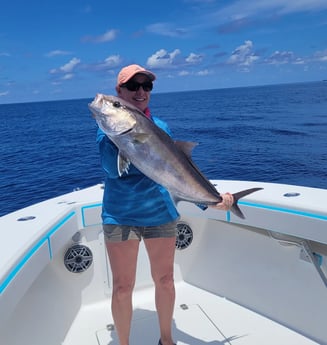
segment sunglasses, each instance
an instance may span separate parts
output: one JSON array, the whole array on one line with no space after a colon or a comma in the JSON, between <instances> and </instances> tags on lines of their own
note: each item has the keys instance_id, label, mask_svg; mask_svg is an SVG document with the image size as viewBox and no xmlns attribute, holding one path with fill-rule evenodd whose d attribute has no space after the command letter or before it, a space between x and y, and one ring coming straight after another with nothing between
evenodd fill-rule
<instances>
[{"instance_id":1,"label":"sunglasses","mask_svg":"<svg viewBox=\"0 0 327 345\"><path fill-rule=\"evenodd\" d=\"M145 92L148 92L152 90L153 88L153 84L151 81L147 81L142 83L139 83L135 81L129 81L119 86L122 87L127 88L127 90L132 91L137 91L142 87Z\"/></svg>"}]
</instances>

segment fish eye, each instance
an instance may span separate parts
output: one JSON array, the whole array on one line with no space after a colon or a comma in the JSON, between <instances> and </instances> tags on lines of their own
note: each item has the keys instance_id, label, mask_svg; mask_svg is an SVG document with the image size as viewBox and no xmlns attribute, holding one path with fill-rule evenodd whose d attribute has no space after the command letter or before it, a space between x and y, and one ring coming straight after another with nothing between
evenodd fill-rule
<instances>
[{"instance_id":1,"label":"fish eye","mask_svg":"<svg viewBox=\"0 0 327 345\"><path fill-rule=\"evenodd\" d=\"M119 101L114 101L113 104L114 107L119 108L121 107L121 105Z\"/></svg>"}]
</instances>

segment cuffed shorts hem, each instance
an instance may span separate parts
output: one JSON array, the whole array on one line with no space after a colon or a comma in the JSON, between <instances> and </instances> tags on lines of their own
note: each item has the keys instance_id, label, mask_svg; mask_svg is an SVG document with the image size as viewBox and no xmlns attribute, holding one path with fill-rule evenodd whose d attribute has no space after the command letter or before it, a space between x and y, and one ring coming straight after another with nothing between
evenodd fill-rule
<instances>
[{"instance_id":1,"label":"cuffed shorts hem","mask_svg":"<svg viewBox=\"0 0 327 345\"><path fill-rule=\"evenodd\" d=\"M103 224L103 229L106 240L113 242L118 242L135 239L140 241L141 239L166 238L175 237L177 229L177 221L173 221L162 225L156 226L134 226L114 224Z\"/></svg>"}]
</instances>

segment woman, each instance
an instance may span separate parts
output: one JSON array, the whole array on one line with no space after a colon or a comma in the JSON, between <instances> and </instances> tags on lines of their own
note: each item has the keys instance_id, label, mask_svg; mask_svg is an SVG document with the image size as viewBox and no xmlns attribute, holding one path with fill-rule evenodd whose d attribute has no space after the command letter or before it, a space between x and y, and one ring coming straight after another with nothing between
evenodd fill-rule
<instances>
[{"instance_id":1,"label":"woman","mask_svg":"<svg viewBox=\"0 0 327 345\"><path fill-rule=\"evenodd\" d=\"M97 142L99 146L102 167L106 173L102 215L107 251L113 276L112 313L119 340L120 345L128 345L132 316L132 295L135 282L137 258L140 240L143 239L149 258L152 276L155 286L155 301L160 329L160 336L159 345L174 345L171 332L175 295L175 291L173 275L173 269L176 235L176 225L179 215L167 190L148 178L132 165L128 172L119 177L117 169L117 148L99 128L97 136ZM138 65L130 65L123 68L118 74L116 87L117 95L137 107L152 121L170 135L167 124L158 118L152 116L148 107L153 82L156 78L154 74ZM234 200L230 193L222 195L223 201L214 207L221 210L226 210L230 208Z\"/></svg>"}]
</instances>

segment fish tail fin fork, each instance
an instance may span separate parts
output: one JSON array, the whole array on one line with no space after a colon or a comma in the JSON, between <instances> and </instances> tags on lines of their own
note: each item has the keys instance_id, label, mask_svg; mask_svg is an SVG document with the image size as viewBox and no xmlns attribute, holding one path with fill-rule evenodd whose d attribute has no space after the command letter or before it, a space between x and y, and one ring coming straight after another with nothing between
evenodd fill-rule
<instances>
[{"instance_id":1,"label":"fish tail fin fork","mask_svg":"<svg viewBox=\"0 0 327 345\"><path fill-rule=\"evenodd\" d=\"M231 208L231 212L232 212L239 217L243 219L245 219L245 217L241 210L237 204L239 199L254 192L264 189L262 188L250 188L252 189L247 189L233 194L234 202Z\"/></svg>"}]
</instances>

